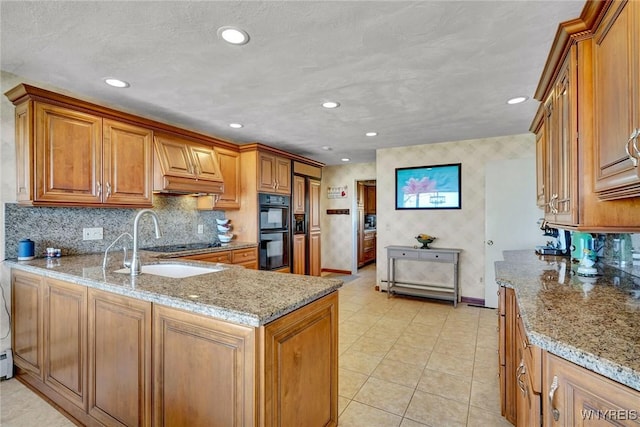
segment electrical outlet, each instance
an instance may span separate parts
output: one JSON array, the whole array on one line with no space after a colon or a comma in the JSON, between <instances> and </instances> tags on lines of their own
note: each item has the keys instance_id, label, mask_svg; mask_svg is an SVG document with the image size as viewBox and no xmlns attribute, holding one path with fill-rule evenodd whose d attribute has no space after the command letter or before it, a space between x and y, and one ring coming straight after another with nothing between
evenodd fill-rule
<instances>
[{"instance_id":1,"label":"electrical outlet","mask_svg":"<svg viewBox=\"0 0 640 427\"><path fill-rule=\"evenodd\" d=\"M203 224L198 224L198 228L197 233L199 234L203 234L204 232L204 228Z\"/></svg>"},{"instance_id":2,"label":"electrical outlet","mask_svg":"<svg viewBox=\"0 0 640 427\"><path fill-rule=\"evenodd\" d=\"M83 228L83 240L102 240L103 238L103 228L101 227L95 227L93 228Z\"/></svg>"}]
</instances>

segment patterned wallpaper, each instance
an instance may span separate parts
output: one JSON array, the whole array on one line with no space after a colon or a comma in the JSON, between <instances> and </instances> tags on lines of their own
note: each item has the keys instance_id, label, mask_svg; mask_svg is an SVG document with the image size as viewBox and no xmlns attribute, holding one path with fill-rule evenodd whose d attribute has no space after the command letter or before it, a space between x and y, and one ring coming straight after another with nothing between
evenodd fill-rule
<instances>
[{"instance_id":1,"label":"patterned wallpaper","mask_svg":"<svg viewBox=\"0 0 640 427\"><path fill-rule=\"evenodd\" d=\"M415 235L426 233L439 237L434 246L463 249L460 264L460 291L462 296L484 299L483 277L484 273L484 169L486 161L524 157L531 158L531 168L535 167L535 143L533 135L525 134L511 136L451 142L378 150L376 164L361 164L329 166L324 169L322 184L323 195L321 204L323 225L323 269L351 270L354 261L353 252L354 239L352 215L326 215L326 209L353 209L355 194L353 189L356 180L377 179L377 282L383 286L382 280L386 280L386 245L416 245ZM395 211L395 168L462 162L462 209L437 211ZM397 262L397 280L436 283L451 283L451 266L446 264L404 262ZM343 199L327 199L327 187L348 185L348 197Z\"/></svg>"}]
</instances>

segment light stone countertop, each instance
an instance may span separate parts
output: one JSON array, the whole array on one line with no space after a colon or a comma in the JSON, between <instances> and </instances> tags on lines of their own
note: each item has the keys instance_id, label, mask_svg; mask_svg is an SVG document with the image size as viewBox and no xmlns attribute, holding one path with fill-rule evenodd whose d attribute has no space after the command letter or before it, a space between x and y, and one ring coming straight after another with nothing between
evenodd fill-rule
<instances>
[{"instance_id":1,"label":"light stone countertop","mask_svg":"<svg viewBox=\"0 0 640 427\"><path fill-rule=\"evenodd\" d=\"M217 318L222 320L254 327L264 325L278 318L339 289L342 285L342 280L247 269L240 266L207 263L198 261L180 261L161 259L146 252L140 252L141 264L176 263L209 267L218 266L225 268L220 271L179 279L147 274L132 277L128 274L114 272L122 267L118 256L112 257L107 269L102 269L103 254L80 255L49 259L39 258L30 261L4 260L7 267L74 283ZM212 249L224 251L225 247Z\"/></svg>"},{"instance_id":2,"label":"light stone countertop","mask_svg":"<svg viewBox=\"0 0 640 427\"><path fill-rule=\"evenodd\" d=\"M531 343L549 352L636 390L640 391L640 278L610 266L597 264L599 275L595 278L586 278L574 274L578 266L565 257L536 255L533 251L505 251L504 260L495 263L496 281L500 284L514 289L527 336Z\"/></svg>"}]
</instances>

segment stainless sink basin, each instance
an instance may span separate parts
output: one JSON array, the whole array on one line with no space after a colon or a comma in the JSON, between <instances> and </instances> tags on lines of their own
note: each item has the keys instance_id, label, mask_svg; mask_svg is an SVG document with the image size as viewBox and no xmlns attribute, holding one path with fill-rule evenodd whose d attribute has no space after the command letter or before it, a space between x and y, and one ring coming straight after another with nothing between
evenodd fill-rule
<instances>
[{"instance_id":1,"label":"stainless sink basin","mask_svg":"<svg viewBox=\"0 0 640 427\"><path fill-rule=\"evenodd\" d=\"M173 278L183 278L215 272L223 270L225 268L216 266L208 267L197 266L181 264L161 263L163 264L152 264L142 265L141 270L142 274L148 274ZM129 268L124 268L114 271L117 273L130 273Z\"/></svg>"}]
</instances>

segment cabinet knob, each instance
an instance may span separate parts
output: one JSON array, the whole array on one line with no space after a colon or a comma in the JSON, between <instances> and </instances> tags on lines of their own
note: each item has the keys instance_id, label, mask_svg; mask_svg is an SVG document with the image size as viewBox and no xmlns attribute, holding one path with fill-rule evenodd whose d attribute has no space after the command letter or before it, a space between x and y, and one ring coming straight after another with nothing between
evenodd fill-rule
<instances>
[{"instance_id":1,"label":"cabinet knob","mask_svg":"<svg viewBox=\"0 0 640 427\"><path fill-rule=\"evenodd\" d=\"M107 182L106 185L106 197L110 197L111 195L111 186L109 182Z\"/></svg>"},{"instance_id":2,"label":"cabinet knob","mask_svg":"<svg viewBox=\"0 0 640 427\"><path fill-rule=\"evenodd\" d=\"M97 194L97 196L101 196L102 191L102 187L100 181L98 181L97 184L96 188Z\"/></svg>"}]
</instances>

